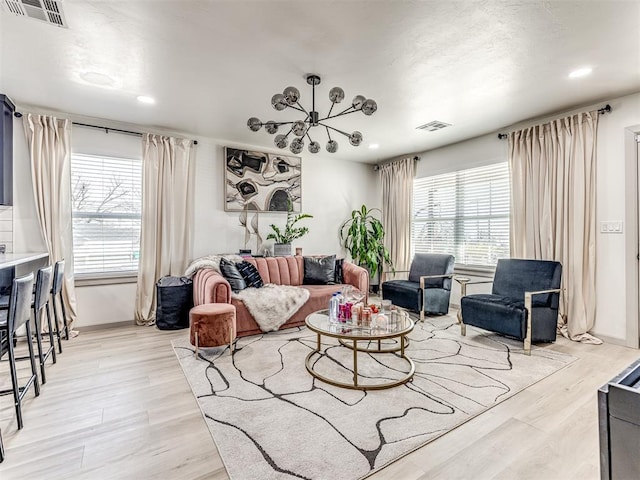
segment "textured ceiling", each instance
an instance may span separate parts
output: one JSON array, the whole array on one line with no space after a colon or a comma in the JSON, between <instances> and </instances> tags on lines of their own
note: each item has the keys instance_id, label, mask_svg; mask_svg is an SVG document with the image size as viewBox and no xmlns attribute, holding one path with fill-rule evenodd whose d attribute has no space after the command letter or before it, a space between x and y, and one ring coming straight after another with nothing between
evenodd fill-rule
<instances>
[{"instance_id":1,"label":"textured ceiling","mask_svg":"<svg viewBox=\"0 0 640 480\"><path fill-rule=\"evenodd\" d=\"M305 108L311 105L311 90L303 78L307 72L319 73L323 80L317 91L317 107L322 115L329 109L328 90L337 85L345 89L347 101L358 93L377 100L379 110L370 118L358 113L336 120L331 124L346 131L359 130L365 135L363 145L355 149L341 136L338 158L369 162L406 153L426 150L490 132L522 120L640 90L640 1L319 1L66 1L62 2L69 26L67 30L2 12L0 18L0 90L15 101L83 115L163 128L273 149L273 138L263 130L254 134L245 127L248 117L280 121L296 120L301 114L293 111L277 112L270 107L270 97L290 84L299 88ZM414 128L435 119L454 125L438 132L423 132ZM109 75L115 83L107 88L85 82L97 73ZM568 72L585 65L593 67L591 76L569 80ZM152 95L158 102L151 106L136 102L137 94ZM323 146L327 135L321 131L313 135ZM367 149L369 143L381 144L378 150Z\"/></svg>"}]
</instances>

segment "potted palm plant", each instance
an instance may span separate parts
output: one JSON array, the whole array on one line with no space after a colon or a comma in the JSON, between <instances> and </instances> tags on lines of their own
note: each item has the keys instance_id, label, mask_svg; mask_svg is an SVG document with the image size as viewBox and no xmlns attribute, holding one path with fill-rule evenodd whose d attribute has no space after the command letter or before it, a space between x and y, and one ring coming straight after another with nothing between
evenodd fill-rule
<instances>
[{"instance_id":1,"label":"potted palm plant","mask_svg":"<svg viewBox=\"0 0 640 480\"><path fill-rule=\"evenodd\" d=\"M351 217L344 222L340 228L340 238L343 245L349 252L353 260L360 265L369 269L372 281L381 271L384 264L393 267L389 252L384 245L384 237L385 233L381 221L372 214L381 210L377 209L369 209L363 204L361 208L352 211Z\"/></svg>"},{"instance_id":2,"label":"potted palm plant","mask_svg":"<svg viewBox=\"0 0 640 480\"><path fill-rule=\"evenodd\" d=\"M269 225L273 232L267 235L267 239L271 239L275 240L274 251L274 255L277 256L291 255L291 242L303 236L309 232L308 227L295 227L296 223L307 218L313 218L312 215L302 213L300 214L293 214L291 202L287 212L287 220L283 231L274 224Z\"/></svg>"}]
</instances>

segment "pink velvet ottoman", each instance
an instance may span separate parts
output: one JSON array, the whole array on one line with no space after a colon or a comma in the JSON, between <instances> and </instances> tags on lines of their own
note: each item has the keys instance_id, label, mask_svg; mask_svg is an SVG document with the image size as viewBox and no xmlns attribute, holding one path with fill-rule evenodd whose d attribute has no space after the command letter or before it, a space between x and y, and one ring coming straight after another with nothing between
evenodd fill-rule
<instances>
[{"instance_id":1,"label":"pink velvet ottoman","mask_svg":"<svg viewBox=\"0 0 640 480\"><path fill-rule=\"evenodd\" d=\"M199 347L212 347L225 345L229 344L230 352L233 353L233 343L236 338L236 311L234 306L230 304L220 303L198 305L191 309L189 314L190 320L190 343L196 347L195 354L197 356Z\"/></svg>"}]
</instances>

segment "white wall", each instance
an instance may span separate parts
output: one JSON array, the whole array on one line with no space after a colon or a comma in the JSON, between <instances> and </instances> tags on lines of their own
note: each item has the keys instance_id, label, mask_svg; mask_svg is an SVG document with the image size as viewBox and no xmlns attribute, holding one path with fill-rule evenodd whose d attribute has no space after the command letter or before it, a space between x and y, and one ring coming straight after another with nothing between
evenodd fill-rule
<instances>
[{"instance_id":1,"label":"white wall","mask_svg":"<svg viewBox=\"0 0 640 480\"><path fill-rule=\"evenodd\" d=\"M338 226L349 217L351 211L365 202L368 206L380 207L380 197L376 174L371 165L339 160L327 154L312 155L302 153L302 210L315 218L301 221L311 230L308 235L294 242L294 247L303 247L303 254L344 254L338 238ZM223 146L234 146L265 151L262 147L235 144L215 139L197 138L196 155L196 166L193 257L217 253L233 253L244 247L244 229L239 225L238 213L224 212L224 165ZM14 121L14 240L17 251L44 251L45 249L36 215L26 142L21 120ZM77 286L78 319L77 328L133 320L136 283L105 285ZM140 156L141 142L139 137L74 126L72 134L72 150L81 153L131 157L135 155ZM283 227L286 214L259 214L259 231L266 240L270 222ZM120 125L105 121L57 114L74 120L126 129L137 129L130 125ZM255 250L255 240L249 246Z\"/></svg>"},{"instance_id":2,"label":"white wall","mask_svg":"<svg viewBox=\"0 0 640 480\"><path fill-rule=\"evenodd\" d=\"M349 217L351 211L364 203L370 206L379 206L379 191L377 187L377 177L371 165L339 160L330 156L302 154L302 212L313 215L313 219L300 220L299 226L309 226L309 234L293 242L293 247L303 247L303 254L344 254L339 241L338 230L341 223ZM195 226L194 237L194 257L215 253L234 253L244 246L244 229L239 225L239 212L225 212L223 184L224 172L224 149L220 142L204 139L197 145ZM269 225L273 223L280 227L284 226L287 214L281 213L273 214L263 213L259 215L259 230L267 245L274 242L265 238L271 231ZM256 254L256 242L254 237L247 246Z\"/></svg>"},{"instance_id":3,"label":"white wall","mask_svg":"<svg viewBox=\"0 0 640 480\"><path fill-rule=\"evenodd\" d=\"M575 112L598 108L607 103L613 107L612 113L599 116L597 155L597 182L596 215L598 227L602 221L625 221L624 234L597 234L596 266L597 298L596 322L592 332L614 342L636 347L638 338L630 338L638 327L637 296L637 235L636 194L635 189L636 167L625 154L625 134L630 127L640 129L640 93L605 101L549 117L527 121L502 129L506 132ZM508 159L507 141L498 139L495 133L419 154L420 158L416 176L421 177L503 161ZM454 288L452 295L452 303L459 303L459 290ZM489 287L474 287L473 293L486 291ZM628 328L634 322L636 328Z\"/></svg>"},{"instance_id":4,"label":"white wall","mask_svg":"<svg viewBox=\"0 0 640 480\"><path fill-rule=\"evenodd\" d=\"M613 113L600 116L598 129L597 162L597 188L596 217L599 232L600 221L624 221L624 234L606 234L598 233L596 248L596 269L597 305L596 322L593 333L637 348L638 344L637 333L630 339L632 330L637 332L638 319L637 256L638 251L637 234L638 229L636 184L637 174L637 159L630 160L625 153L625 133L628 128L633 128L636 132L640 132L640 93L606 102L613 107Z\"/></svg>"},{"instance_id":5,"label":"white wall","mask_svg":"<svg viewBox=\"0 0 640 480\"><path fill-rule=\"evenodd\" d=\"M129 321L133 322L135 305L136 283L122 283L120 284L92 285L76 286L77 311L78 315L74 328L80 328Z\"/></svg>"}]
</instances>

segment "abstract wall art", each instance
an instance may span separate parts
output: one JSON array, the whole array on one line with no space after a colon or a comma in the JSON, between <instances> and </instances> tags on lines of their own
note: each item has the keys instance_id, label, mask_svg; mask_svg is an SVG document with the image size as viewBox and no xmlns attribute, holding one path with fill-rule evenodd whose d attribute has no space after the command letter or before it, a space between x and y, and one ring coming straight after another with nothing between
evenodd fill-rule
<instances>
[{"instance_id":1,"label":"abstract wall art","mask_svg":"<svg viewBox=\"0 0 640 480\"><path fill-rule=\"evenodd\" d=\"M287 211L290 203L294 212L301 212L301 157L253 151L225 147L225 193L226 197L225 206L225 211L242 211L246 209L254 211L267 212Z\"/></svg>"}]
</instances>

